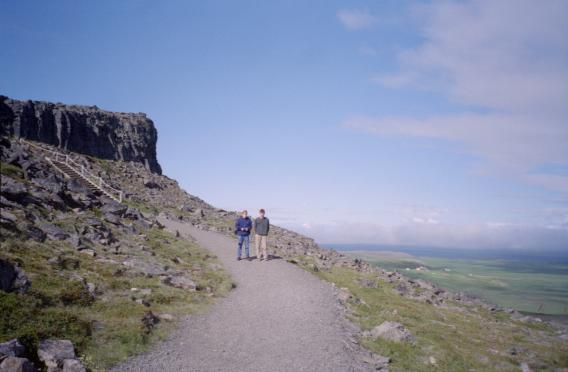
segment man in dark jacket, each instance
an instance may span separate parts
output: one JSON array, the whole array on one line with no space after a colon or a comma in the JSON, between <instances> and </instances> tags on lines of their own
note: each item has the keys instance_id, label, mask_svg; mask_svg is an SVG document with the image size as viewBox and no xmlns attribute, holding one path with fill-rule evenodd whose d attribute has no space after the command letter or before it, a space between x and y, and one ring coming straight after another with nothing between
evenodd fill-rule
<instances>
[{"instance_id":1,"label":"man in dark jacket","mask_svg":"<svg viewBox=\"0 0 568 372\"><path fill-rule=\"evenodd\" d=\"M269 232L270 226L269 219L265 217L265 210L260 208L259 213L259 217L256 218L254 222L255 240L255 247L257 258L262 261L263 260L268 260L267 247L267 237Z\"/></svg>"},{"instance_id":2,"label":"man in dark jacket","mask_svg":"<svg viewBox=\"0 0 568 372\"><path fill-rule=\"evenodd\" d=\"M241 260L242 245L245 244L246 258L249 259L249 253L250 241L249 237L252 229L252 220L248 217L248 213L245 209L235 223L235 232L238 236L238 245L237 260Z\"/></svg>"}]
</instances>

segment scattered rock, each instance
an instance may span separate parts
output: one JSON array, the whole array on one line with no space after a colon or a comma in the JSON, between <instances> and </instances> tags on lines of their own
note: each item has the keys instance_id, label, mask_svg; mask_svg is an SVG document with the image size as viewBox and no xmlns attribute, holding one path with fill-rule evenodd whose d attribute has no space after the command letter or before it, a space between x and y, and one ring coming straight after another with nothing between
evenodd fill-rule
<instances>
[{"instance_id":1,"label":"scattered rock","mask_svg":"<svg viewBox=\"0 0 568 372\"><path fill-rule=\"evenodd\" d=\"M205 217L205 213L204 213L203 209L199 208L200 209L196 209L193 213L194 216L199 217Z\"/></svg>"},{"instance_id":2,"label":"scattered rock","mask_svg":"<svg viewBox=\"0 0 568 372\"><path fill-rule=\"evenodd\" d=\"M26 187L20 182L8 177L2 177L2 182L0 191L2 196L9 200L17 203L22 204L28 194Z\"/></svg>"},{"instance_id":3,"label":"scattered rock","mask_svg":"<svg viewBox=\"0 0 568 372\"><path fill-rule=\"evenodd\" d=\"M140 305L147 306L145 307L150 307L151 305L147 300L141 299L136 299L135 302Z\"/></svg>"},{"instance_id":4,"label":"scattered rock","mask_svg":"<svg viewBox=\"0 0 568 372\"><path fill-rule=\"evenodd\" d=\"M59 227L51 224L45 223L44 223L39 226L41 230L43 230L46 234L49 239L54 240L63 240L68 238L71 236L66 231Z\"/></svg>"},{"instance_id":5,"label":"scattered rock","mask_svg":"<svg viewBox=\"0 0 568 372\"><path fill-rule=\"evenodd\" d=\"M82 248L84 249L79 249L79 253L81 253L92 257L96 257L97 254L95 249L89 248Z\"/></svg>"},{"instance_id":6,"label":"scattered rock","mask_svg":"<svg viewBox=\"0 0 568 372\"><path fill-rule=\"evenodd\" d=\"M376 338L382 338L390 341L401 342L414 343L415 339L413 335L401 324L397 322L389 321L385 321L380 325L376 327L369 333L371 337Z\"/></svg>"},{"instance_id":7,"label":"scattered rock","mask_svg":"<svg viewBox=\"0 0 568 372\"><path fill-rule=\"evenodd\" d=\"M119 225L121 224L121 220L119 216L115 214L110 213L106 213L104 216L104 220L115 225Z\"/></svg>"},{"instance_id":8,"label":"scattered rock","mask_svg":"<svg viewBox=\"0 0 568 372\"><path fill-rule=\"evenodd\" d=\"M523 361L520 366L522 372L534 372L534 370L530 367L528 363L524 362Z\"/></svg>"},{"instance_id":9,"label":"scattered rock","mask_svg":"<svg viewBox=\"0 0 568 372\"><path fill-rule=\"evenodd\" d=\"M148 311L143 317L141 321L142 321L143 327L146 333L149 334L153 330L154 326L160 322L160 318L158 317L150 311Z\"/></svg>"},{"instance_id":10,"label":"scattered rock","mask_svg":"<svg viewBox=\"0 0 568 372\"><path fill-rule=\"evenodd\" d=\"M354 297L352 295L350 292L347 288L341 288L338 293L337 296L340 302L344 303L348 303L347 302Z\"/></svg>"},{"instance_id":11,"label":"scattered rock","mask_svg":"<svg viewBox=\"0 0 568 372\"><path fill-rule=\"evenodd\" d=\"M158 316L160 320L169 321L171 321L170 322L175 320L175 317L173 315L165 313L161 313L163 314L159 314Z\"/></svg>"},{"instance_id":12,"label":"scattered rock","mask_svg":"<svg viewBox=\"0 0 568 372\"><path fill-rule=\"evenodd\" d=\"M65 360L70 359L76 359L74 348L72 342L68 340L44 340L39 342L38 351L37 351L39 360L43 362L48 369L53 368L56 372L62 367Z\"/></svg>"},{"instance_id":13,"label":"scattered rock","mask_svg":"<svg viewBox=\"0 0 568 372\"><path fill-rule=\"evenodd\" d=\"M365 288L377 288L378 286L378 284L376 280L366 279L362 279L358 281L360 285Z\"/></svg>"},{"instance_id":14,"label":"scattered rock","mask_svg":"<svg viewBox=\"0 0 568 372\"><path fill-rule=\"evenodd\" d=\"M62 372L86 372L86 370L80 360L76 359L64 359L62 365Z\"/></svg>"},{"instance_id":15,"label":"scattered rock","mask_svg":"<svg viewBox=\"0 0 568 372\"><path fill-rule=\"evenodd\" d=\"M0 372L35 372L38 370L34 366L32 362L25 358L17 357L10 356L5 358L0 364Z\"/></svg>"},{"instance_id":16,"label":"scattered rock","mask_svg":"<svg viewBox=\"0 0 568 372\"><path fill-rule=\"evenodd\" d=\"M192 292L197 290L197 286L195 282L194 282L190 279L184 276L173 276L167 275L169 276L161 276L161 280L166 284L167 284L176 288L184 289Z\"/></svg>"},{"instance_id":17,"label":"scattered rock","mask_svg":"<svg viewBox=\"0 0 568 372\"><path fill-rule=\"evenodd\" d=\"M26 349L24 345L20 343L18 339L14 339L0 344L0 359L11 356L12 357L20 357L25 355Z\"/></svg>"},{"instance_id":18,"label":"scattered rock","mask_svg":"<svg viewBox=\"0 0 568 372\"><path fill-rule=\"evenodd\" d=\"M132 220L139 220L143 218L139 210L135 208L129 207L123 215L123 217Z\"/></svg>"},{"instance_id":19,"label":"scattered rock","mask_svg":"<svg viewBox=\"0 0 568 372\"><path fill-rule=\"evenodd\" d=\"M26 235L26 237L35 241L40 242L44 242L47 237L47 235L44 231L37 227L31 224L25 226L24 231Z\"/></svg>"},{"instance_id":20,"label":"scattered rock","mask_svg":"<svg viewBox=\"0 0 568 372\"><path fill-rule=\"evenodd\" d=\"M28 290L31 285L31 283L26 275L22 269L15 265L5 260L0 259L0 289L6 292L11 292L24 293Z\"/></svg>"},{"instance_id":21,"label":"scattered rock","mask_svg":"<svg viewBox=\"0 0 568 372\"><path fill-rule=\"evenodd\" d=\"M144 182L144 186L147 188L152 189L162 189L162 188L158 183L151 180L148 180Z\"/></svg>"},{"instance_id":22,"label":"scattered rock","mask_svg":"<svg viewBox=\"0 0 568 372\"><path fill-rule=\"evenodd\" d=\"M104 214L113 214L117 216L123 216L126 211L128 210L128 206L125 205L117 202L112 202L104 204L101 210Z\"/></svg>"}]
</instances>

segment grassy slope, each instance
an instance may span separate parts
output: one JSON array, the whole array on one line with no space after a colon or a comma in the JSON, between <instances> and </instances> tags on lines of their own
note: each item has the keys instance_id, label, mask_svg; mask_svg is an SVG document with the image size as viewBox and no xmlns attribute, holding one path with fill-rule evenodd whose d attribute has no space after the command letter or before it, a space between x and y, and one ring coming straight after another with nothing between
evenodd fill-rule
<instances>
[{"instance_id":1,"label":"grassy slope","mask_svg":"<svg viewBox=\"0 0 568 372\"><path fill-rule=\"evenodd\" d=\"M203 310L214 296L223 295L231 289L231 283L228 276L213 257L193 243L156 228L146 230L145 235L125 235L116 229L112 232L118 239L145 246L156 260L176 270L189 272L201 291L190 292L165 285L156 277L149 277L123 268L119 263L100 262L90 256L80 253L65 242L48 240L43 243L25 240L4 229L0 231L3 239L0 257L19 264L32 281L32 286L29 292L23 295L0 292L0 341L20 337L33 351L39 339L50 338L69 339L73 341L81 358L87 367L93 370L103 370L133 354L143 351L154 341L164 337L176 324L162 321L150 333L140 320L149 310L156 314L165 313L180 317ZM1 175L22 179L22 169L6 164L1 164ZM71 212L56 222L61 227L70 230L76 216ZM85 282L94 283L97 289L97 294L94 299L85 288ZM82 212L81 218L100 217L97 210ZM151 303L150 307L135 303L134 299L143 299ZM56 262L47 261L56 256L61 258ZM85 280L74 280L78 275Z\"/></svg>"},{"instance_id":2,"label":"grassy slope","mask_svg":"<svg viewBox=\"0 0 568 372\"><path fill-rule=\"evenodd\" d=\"M73 341L86 365L94 370L103 370L133 354L145 350L151 342L163 337L174 325L162 321L153 332L147 332L141 321L144 314L150 310L156 314L164 313L181 316L200 311L211 302L212 294L221 295L229 291L231 285L227 275L216 267L214 271L210 264L215 262L205 251L187 241L179 239L164 231L154 229L149 232L148 246L172 266L191 271L198 286L211 288L213 292L199 291L194 293L164 285L159 279L127 272L120 274L120 265L97 262L60 242L37 243L30 241L23 242L11 240L2 243L3 248L0 256L14 262L19 262L32 281L32 289L25 295L0 292L0 339L5 340L17 337L23 338L32 347L39 339L51 337L69 339ZM95 300L89 296L81 282L70 280L76 273L94 284L101 293ZM55 254L61 254L64 259L57 267L47 262ZM146 300L152 304L147 307L134 302L135 297ZM150 289L151 293L143 295L131 288ZM174 264L171 260L174 256L183 259L183 264Z\"/></svg>"},{"instance_id":3,"label":"grassy slope","mask_svg":"<svg viewBox=\"0 0 568 372\"><path fill-rule=\"evenodd\" d=\"M356 300L350 302L348 306L351 312L351 319L364 330L369 330L385 321L396 321L405 325L417 339L416 346L401 344L378 339L362 338L362 345L376 353L389 357L393 360L388 370L395 371L435 371L461 371L465 370L488 371L518 371L521 363L527 360L533 368L551 370L555 367L568 367L568 343L562 342L555 337L553 329L544 323L525 323L511 320L509 314L502 312L493 313L474 306L469 307L459 304L449 304L444 307L438 307L422 302L400 296L393 288L392 284L379 280L371 275L346 268L333 268L329 270L320 270L313 273L341 288L348 288ZM363 279L375 280L378 288L365 288L359 283ZM310 267L311 258L306 257L299 260L298 264L306 268ZM513 346L522 351L516 355L512 355L507 351ZM431 364L430 357L435 357L436 364Z\"/></svg>"}]
</instances>

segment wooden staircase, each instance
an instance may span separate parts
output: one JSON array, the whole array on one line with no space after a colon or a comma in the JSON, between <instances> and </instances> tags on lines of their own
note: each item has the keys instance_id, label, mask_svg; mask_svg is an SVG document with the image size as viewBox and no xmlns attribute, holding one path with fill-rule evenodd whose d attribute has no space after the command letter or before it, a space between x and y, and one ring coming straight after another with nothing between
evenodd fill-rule
<instances>
[{"instance_id":1,"label":"wooden staircase","mask_svg":"<svg viewBox=\"0 0 568 372\"><path fill-rule=\"evenodd\" d=\"M122 191L111 186L102 180L102 178L91 173L82 165L74 161L70 156L57 151L51 148L48 148L24 139L20 138L20 142L33 148L34 149L41 151L46 161L63 174L67 178L76 180L86 185L89 189L95 193L101 193L120 203L123 201L123 193Z\"/></svg>"}]
</instances>

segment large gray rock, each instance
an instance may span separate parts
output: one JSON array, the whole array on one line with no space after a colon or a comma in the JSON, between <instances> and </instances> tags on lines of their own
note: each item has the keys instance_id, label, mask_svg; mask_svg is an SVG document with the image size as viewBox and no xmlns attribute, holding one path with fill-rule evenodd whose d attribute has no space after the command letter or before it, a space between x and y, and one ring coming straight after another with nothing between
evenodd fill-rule
<instances>
[{"instance_id":1,"label":"large gray rock","mask_svg":"<svg viewBox=\"0 0 568 372\"><path fill-rule=\"evenodd\" d=\"M86 370L82 363L79 360L75 359L64 359L62 365L62 372L85 372Z\"/></svg>"},{"instance_id":2,"label":"large gray rock","mask_svg":"<svg viewBox=\"0 0 568 372\"><path fill-rule=\"evenodd\" d=\"M29 280L21 268L5 260L0 259L0 289L6 292L10 292L25 293L29 288L31 284Z\"/></svg>"},{"instance_id":3,"label":"large gray rock","mask_svg":"<svg viewBox=\"0 0 568 372\"><path fill-rule=\"evenodd\" d=\"M400 342L414 343L415 341L414 336L401 324L397 322L390 321L386 321L381 324L370 331L369 335L374 338L380 338L391 341Z\"/></svg>"},{"instance_id":4,"label":"large gray rock","mask_svg":"<svg viewBox=\"0 0 568 372\"><path fill-rule=\"evenodd\" d=\"M65 362L68 360L76 360L74 348L72 342L68 340L44 340L39 342L38 351L38 359L43 362L49 370L56 371L64 370L66 364L68 365L68 371L76 371L76 369L69 369L77 363L73 363Z\"/></svg>"},{"instance_id":5,"label":"large gray rock","mask_svg":"<svg viewBox=\"0 0 568 372\"><path fill-rule=\"evenodd\" d=\"M122 216L128 209L128 206L125 205L120 203L114 202L109 202L111 203L104 204L102 208L101 209L102 212L106 214L113 214L118 216Z\"/></svg>"},{"instance_id":6,"label":"large gray rock","mask_svg":"<svg viewBox=\"0 0 568 372\"><path fill-rule=\"evenodd\" d=\"M18 339L14 339L0 344L0 359L10 356L15 357L20 357L25 355L26 349L24 345L20 343Z\"/></svg>"},{"instance_id":7,"label":"large gray rock","mask_svg":"<svg viewBox=\"0 0 568 372\"><path fill-rule=\"evenodd\" d=\"M44 223L39 226L40 229L44 231L49 239L54 240L63 240L68 238L71 236L66 231L59 227L48 223Z\"/></svg>"},{"instance_id":8,"label":"large gray rock","mask_svg":"<svg viewBox=\"0 0 568 372\"><path fill-rule=\"evenodd\" d=\"M9 135L42 142L71 151L106 159L139 162L153 172L161 174L161 168L157 160L156 152L157 132L152 121L142 113L123 113L104 111L95 106L63 105L65 104L36 101L22 101L0 96L0 127Z\"/></svg>"},{"instance_id":9,"label":"large gray rock","mask_svg":"<svg viewBox=\"0 0 568 372\"><path fill-rule=\"evenodd\" d=\"M35 372L37 371L32 362L25 358L15 357L6 357L0 364L0 372Z\"/></svg>"}]
</instances>

